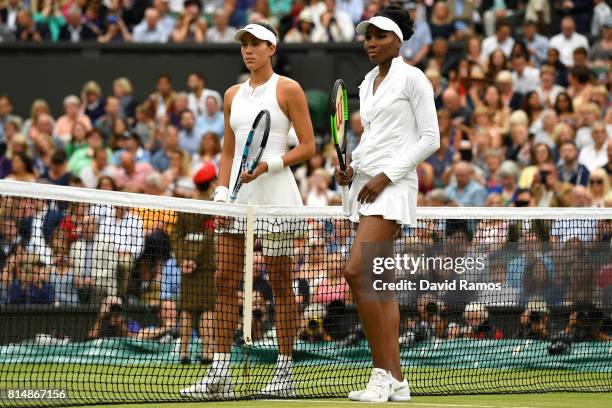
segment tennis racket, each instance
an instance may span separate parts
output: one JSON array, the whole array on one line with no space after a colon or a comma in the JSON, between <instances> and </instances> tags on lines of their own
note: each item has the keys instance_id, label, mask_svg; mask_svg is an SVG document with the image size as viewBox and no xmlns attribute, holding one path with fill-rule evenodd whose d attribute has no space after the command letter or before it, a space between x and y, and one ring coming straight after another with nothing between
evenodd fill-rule
<instances>
[{"instance_id":1,"label":"tennis racket","mask_svg":"<svg viewBox=\"0 0 612 408\"><path fill-rule=\"evenodd\" d=\"M261 110L256 117L249 132L243 151L241 162L234 187L230 195L230 202L235 202L239 191L242 185L240 178L242 172L252 173L258 165L266 145L270 130L270 114L268 110Z\"/></svg>"},{"instance_id":2,"label":"tennis racket","mask_svg":"<svg viewBox=\"0 0 612 408\"><path fill-rule=\"evenodd\" d=\"M347 148L347 139L346 135L349 116L348 108L347 93L346 88L342 79L337 79L334 85L331 102L330 111L331 133L333 142L337 153L340 169L344 171L348 163ZM350 213L348 195L348 186L341 186L341 194L343 210L346 215Z\"/></svg>"}]
</instances>

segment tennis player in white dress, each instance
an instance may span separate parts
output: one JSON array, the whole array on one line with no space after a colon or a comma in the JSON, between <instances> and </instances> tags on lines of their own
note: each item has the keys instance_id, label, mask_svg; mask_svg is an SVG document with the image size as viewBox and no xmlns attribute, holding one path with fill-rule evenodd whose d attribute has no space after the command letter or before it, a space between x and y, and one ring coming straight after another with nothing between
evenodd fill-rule
<instances>
[{"instance_id":1,"label":"tennis player in white dress","mask_svg":"<svg viewBox=\"0 0 612 408\"><path fill-rule=\"evenodd\" d=\"M297 184L289 166L306 161L315 154L315 141L305 94L297 82L274 73L271 60L276 50L277 34L273 28L263 23L253 23L237 31L234 39L241 43L241 51L244 63L251 73L249 81L226 90L224 101L225 127L219 174L219 186L215 192L215 202L226 202L237 178L246 138L256 116L264 108L270 112L271 122L270 133L261 161L252 174L242 173L240 177L243 183L235 202L240 204L298 206L303 205ZM234 397L230 366L230 355L233 338L239 324L239 286L244 274L244 223L219 219L217 225L216 278L217 301L215 311L215 335L213 363L204 378L195 384L181 391L182 396L209 399L226 399ZM284 226L272 228L267 225L260 225L266 233L262 237L265 262L268 267L275 303L276 329L279 347L278 364L272 379L261 393L277 397L294 397L295 393L292 378L292 352L299 325L299 308L296 302L292 284L292 272L293 238ZM293 125L300 145L288 150L288 135Z\"/></svg>"},{"instance_id":2,"label":"tennis player in white dress","mask_svg":"<svg viewBox=\"0 0 612 408\"><path fill-rule=\"evenodd\" d=\"M362 244L391 242L401 225L415 225L418 188L416 167L439 148L439 132L432 86L422 71L405 63L399 53L402 42L410 38L413 24L406 11L391 5L357 27L357 33L365 35L364 47L371 61L378 65L365 78L360 87L360 111L364 132L358 146L353 152L352 162L345 172L336 167L336 179L344 186L352 180L349 196L351 210L350 219L357 224L356 235L345 270L345 275L356 303L373 358L373 370L366 389L349 393L349 399L367 402L406 401L410 399L409 385L402 375L399 351L399 307L397 302L382 298L364 300L361 283L362 263Z\"/></svg>"}]
</instances>

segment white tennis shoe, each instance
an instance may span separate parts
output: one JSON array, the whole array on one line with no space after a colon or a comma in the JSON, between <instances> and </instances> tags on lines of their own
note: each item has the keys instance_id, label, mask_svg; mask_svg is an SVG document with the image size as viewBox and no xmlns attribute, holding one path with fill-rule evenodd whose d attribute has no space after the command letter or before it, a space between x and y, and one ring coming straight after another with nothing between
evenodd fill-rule
<instances>
[{"instance_id":1,"label":"white tennis shoe","mask_svg":"<svg viewBox=\"0 0 612 408\"><path fill-rule=\"evenodd\" d=\"M260 393L261 396L266 396L278 398L295 398L296 396L295 388L292 379L291 370L281 370L277 369L272 379Z\"/></svg>"},{"instance_id":2,"label":"white tennis shoe","mask_svg":"<svg viewBox=\"0 0 612 408\"><path fill-rule=\"evenodd\" d=\"M187 388L180 390L181 397L190 398L211 400L230 399L234 399L235 397L233 389L231 374L229 370L217 369L210 368L203 379L199 381Z\"/></svg>"},{"instance_id":3,"label":"white tennis shoe","mask_svg":"<svg viewBox=\"0 0 612 408\"><path fill-rule=\"evenodd\" d=\"M396 402L409 401L411 398L408 380L398 381L387 371L379 368L374 368L367 386L364 390L353 391L349 393L348 398L353 401L372 402L382 402L391 401Z\"/></svg>"}]
</instances>

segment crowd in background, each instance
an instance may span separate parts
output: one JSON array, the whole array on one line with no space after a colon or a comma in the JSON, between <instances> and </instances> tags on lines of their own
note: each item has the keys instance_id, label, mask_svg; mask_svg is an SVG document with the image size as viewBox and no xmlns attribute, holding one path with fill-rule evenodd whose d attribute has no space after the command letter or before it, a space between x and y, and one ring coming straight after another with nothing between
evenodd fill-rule
<instances>
[{"instance_id":1,"label":"crowd in background","mask_svg":"<svg viewBox=\"0 0 612 408\"><path fill-rule=\"evenodd\" d=\"M605 1L456 0L402 3L415 22L415 34L400 50L406 62L422 68L433 85L441 135L440 150L418 166L420 206L612 207L612 116L611 101L612 13ZM129 78L116 78L111 89L102 89L94 79L64 98L63 112L52 112L45 99L33 100L30 112L14 112L10 95L0 94L0 178L188 198L199 196L194 177L208 164L218 167L223 137L222 89L217 89L199 72L185 76L160 74L145 100L138 100ZM16 303L69 305L104 300L100 317L109 318L122 302L160 306L162 326L173 327L179 320L176 301L180 296L183 267L173 253L177 240L172 235L177 216L171 213L29 200L20 203L4 197L0 226L0 303ZM354 32L355 23L374 14L388 1L208 1L109 1L23 2L8 0L0 12L0 39L25 41L176 42L231 42L233 30L250 21L265 21L278 28L284 42L326 42L359 41ZM449 299L437 292L434 302L472 304L466 311L486 320L486 307L501 303L524 306L537 300L539 317L551 307L581 302L612 305L612 260L599 257L602 243L610 244L612 234L609 220L571 220L568 225L514 225L505 220L469 222L459 228L423 221L418 227L404 229L397 245L424 243L431 249L449 240L458 245L447 250L453 256L484 252L488 260L486 271L472 279L499 283L503 291L471 293L464 299ZM296 239L295 292L304 313L303 337L326 340L321 309L351 303L348 287L341 276L342 263L351 241L349 226L329 222L314 226L309 236ZM337 159L331 146L319 142L316 156L293 170L305 204L319 206L340 204L332 172ZM256 270L255 328L259 336L271 328L274 302L264 264L259 262ZM440 337L470 337L469 321L428 326L429 334L441 329ZM349 136L351 151L363 133L358 110L351 114ZM147 336L137 325L128 326L117 320L123 334ZM548 244L560 246L563 256L548 251ZM524 245L524 251L510 251L505 244ZM483 337L496 338L503 336L492 329ZM414 332L415 322L408 322L405 329ZM101 322L91 336L103 333ZM448 277L442 273L433 277L441 282ZM316 134L317 141L330 140L323 134Z\"/></svg>"}]
</instances>

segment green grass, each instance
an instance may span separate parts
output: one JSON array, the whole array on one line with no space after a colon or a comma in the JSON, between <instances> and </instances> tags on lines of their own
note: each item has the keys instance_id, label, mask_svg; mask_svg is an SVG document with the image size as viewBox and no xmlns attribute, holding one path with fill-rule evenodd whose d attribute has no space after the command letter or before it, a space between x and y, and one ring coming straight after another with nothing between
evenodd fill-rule
<instances>
[{"instance_id":1,"label":"green grass","mask_svg":"<svg viewBox=\"0 0 612 408\"><path fill-rule=\"evenodd\" d=\"M612 407L612 394L570 394L490 395L469 395L450 397L429 397L424 395L478 394L560 391L612 391L612 373L588 373L554 370L511 370L469 369L457 370L417 367L404 370L415 396L413 406L443 404L516 407ZM140 404L138 407L248 407L274 407L279 402L245 401L237 403L211 403L201 404L181 403L178 391L204 375L207 367L197 365L121 366L58 364L16 364L0 366L0 389L64 389L68 391L70 400L76 403L102 403L168 401L168 404ZM298 395L340 397L346 395L350 390L365 384L370 369L366 367L327 366L299 366L295 368L294 374ZM247 374L242 368L234 370L237 395L244 396L256 394L271 377L273 366L251 366ZM284 406L291 407L333 408L353 405L345 401L326 400L319 405L311 400L287 402Z\"/></svg>"}]
</instances>

